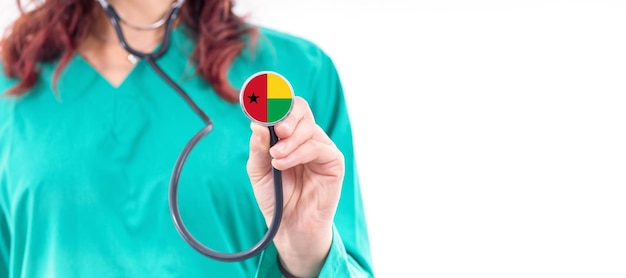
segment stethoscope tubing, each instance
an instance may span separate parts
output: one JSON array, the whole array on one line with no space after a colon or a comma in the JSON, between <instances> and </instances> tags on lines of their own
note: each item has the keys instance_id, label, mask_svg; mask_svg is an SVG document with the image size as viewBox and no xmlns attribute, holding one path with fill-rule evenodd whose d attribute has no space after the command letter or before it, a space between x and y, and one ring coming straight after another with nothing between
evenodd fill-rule
<instances>
[{"instance_id":1,"label":"stethoscope tubing","mask_svg":"<svg viewBox=\"0 0 626 278\"><path fill-rule=\"evenodd\" d=\"M275 207L271 223L262 239L247 250L231 253L220 252L207 247L193 237L184 224L178 207L178 187L181 174L185 163L193 148L207 135L213 130L213 122L180 86L157 65L156 60L164 55L170 46L171 36L175 21L185 0L180 0L173 4L165 27L165 32L161 46L155 52L147 53L133 49L127 42L120 25L121 19L113 7L105 0L96 0L103 7L115 30L121 45L128 53L145 60L156 73L183 98L196 114L202 119L206 126L193 136L185 146L178 158L172 172L168 194L168 202L171 216L176 229L183 239L196 251L212 259L227 262L243 261L259 254L272 242L278 231L282 219L283 209L283 195L282 172L272 167L272 173L274 182L275 200ZM270 138L270 147L279 141L273 126L269 126Z\"/></svg>"}]
</instances>

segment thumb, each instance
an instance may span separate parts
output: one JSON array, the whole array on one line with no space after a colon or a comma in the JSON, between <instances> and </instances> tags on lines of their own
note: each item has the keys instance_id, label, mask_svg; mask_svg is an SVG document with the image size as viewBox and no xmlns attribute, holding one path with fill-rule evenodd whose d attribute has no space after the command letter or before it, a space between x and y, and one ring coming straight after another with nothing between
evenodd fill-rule
<instances>
[{"instance_id":1,"label":"thumb","mask_svg":"<svg viewBox=\"0 0 626 278\"><path fill-rule=\"evenodd\" d=\"M270 137L268 128L252 122L250 126L252 131L250 142L250 149L249 158L247 164L247 170L251 180L254 183L258 182L264 177L270 174L272 169L271 162L271 157L269 151Z\"/></svg>"}]
</instances>

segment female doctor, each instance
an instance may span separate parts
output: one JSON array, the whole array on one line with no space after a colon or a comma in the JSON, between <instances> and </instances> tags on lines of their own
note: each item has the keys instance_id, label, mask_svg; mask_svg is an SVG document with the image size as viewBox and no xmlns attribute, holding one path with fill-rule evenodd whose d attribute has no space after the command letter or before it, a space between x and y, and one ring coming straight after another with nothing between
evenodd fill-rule
<instances>
[{"instance_id":1,"label":"female doctor","mask_svg":"<svg viewBox=\"0 0 626 278\"><path fill-rule=\"evenodd\" d=\"M245 22L233 13L231 0L37 0L11 24L1 41L0 108L0 277L373 277L372 266L365 218L354 157L350 124L340 80L331 59L315 44L298 37ZM272 169L281 171L284 199L282 221L273 241L255 256L234 262L215 260L196 252L177 232L168 208L168 188L174 164L187 143L206 123L155 69L158 65L210 118L215 127L190 152L178 183L180 214L187 228L199 242L219 252L230 253L248 249L262 238L272 222L275 202ZM261 70L281 73L291 84L295 95L290 114L273 128L279 141L270 147L269 128L250 122L238 104L239 90L248 77ZM167 44L167 50L149 62L125 48L123 43L142 53L150 53ZM118 30L107 8L116 10ZM174 8L181 12L177 17L171 17Z\"/></svg>"}]
</instances>

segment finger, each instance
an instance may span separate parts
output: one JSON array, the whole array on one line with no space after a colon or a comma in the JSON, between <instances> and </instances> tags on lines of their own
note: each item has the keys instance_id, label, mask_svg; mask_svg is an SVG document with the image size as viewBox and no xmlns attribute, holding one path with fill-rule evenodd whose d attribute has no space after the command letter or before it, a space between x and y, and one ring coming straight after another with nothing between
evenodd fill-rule
<instances>
[{"instance_id":1,"label":"finger","mask_svg":"<svg viewBox=\"0 0 626 278\"><path fill-rule=\"evenodd\" d=\"M329 140L321 140L313 138L296 147L292 152L283 157L272 159L272 166L279 170L285 170L294 167L298 165L307 164L314 172L318 167L323 165L327 166L334 163L337 167L343 167L343 155L335 145ZM335 172L331 168L325 170L331 175Z\"/></svg>"},{"instance_id":2,"label":"finger","mask_svg":"<svg viewBox=\"0 0 626 278\"><path fill-rule=\"evenodd\" d=\"M269 151L269 130L265 127L251 122L250 128L251 126L252 134L250 140L250 151L247 165L247 169L249 174L251 178L256 177L260 177L266 175L271 169L270 167L271 159Z\"/></svg>"},{"instance_id":3,"label":"finger","mask_svg":"<svg viewBox=\"0 0 626 278\"><path fill-rule=\"evenodd\" d=\"M315 123L307 119L302 119L298 124L293 130L292 134L288 137L284 137L277 142L269 151L272 157L276 159L280 159L283 158L292 152L301 145L305 143L305 142L314 138L316 132L323 132Z\"/></svg>"},{"instance_id":4,"label":"finger","mask_svg":"<svg viewBox=\"0 0 626 278\"><path fill-rule=\"evenodd\" d=\"M294 101L292 109L289 115L281 122L275 125L275 129L276 135L280 138L286 138L290 136L294 133L295 128L301 121L306 120L310 121L315 122L310 108L307 101L301 97L294 97Z\"/></svg>"},{"instance_id":5,"label":"finger","mask_svg":"<svg viewBox=\"0 0 626 278\"><path fill-rule=\"evenodd\" d=\"M252 122L250 125L252 131L251 138L251 151L253 148L256 149L262 150L266 153L269 149L269 145L270 139L269 129L266 127Z\"/></svg>"}]
</instances>

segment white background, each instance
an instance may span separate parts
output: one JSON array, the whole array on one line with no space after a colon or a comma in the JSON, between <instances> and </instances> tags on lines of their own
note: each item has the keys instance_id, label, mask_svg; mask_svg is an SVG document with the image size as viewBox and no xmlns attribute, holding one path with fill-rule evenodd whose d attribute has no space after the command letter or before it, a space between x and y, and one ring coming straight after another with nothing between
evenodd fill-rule
<instances>
[{"instance_id":1,"label":"white background","mask_svg":"<svg viewBox=\"0 0 626 278\"><path fill-rule=\"evenodd\" d=\"M317 43L333 57L343 80L353 121L357 155L377 277L507 277L619 277L626 278L626 0L542 0L508 1L484 0L396 1L338 0L334 1L240 0L237 8L240 13L250 13L252 21L305 37ZM2 1L0 16L3 25L14 15L13 1Z\"/></svg>"}]
</instances>

